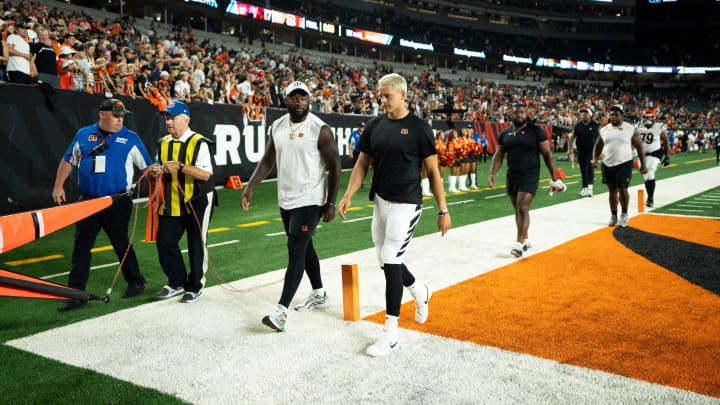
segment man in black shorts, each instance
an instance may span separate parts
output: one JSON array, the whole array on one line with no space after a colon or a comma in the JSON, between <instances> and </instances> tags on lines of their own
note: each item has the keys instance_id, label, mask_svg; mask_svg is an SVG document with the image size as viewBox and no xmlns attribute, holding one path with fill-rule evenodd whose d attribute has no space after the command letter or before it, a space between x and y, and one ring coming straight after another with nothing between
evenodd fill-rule
<instances>
[{"instance_id":1,"label":"man in black shorts","mask_svg":"<svg viewBox=\"0 0 720 405\"><path fill-rule=\"evenodd\" d=\"M532 246L528 238L529 221L529 209L538 187L540 171L539 153L541 153L552 178L552 183L557 182L555 166L547 134L539 127L528 121L525 105L518 104L513 107L511 115L512 125L498 136L498 145L492 160L491 172L488 182L490 188L495 188L495 175L501 167L504 156L508 155L506 186L509 197L515 211L515 217L517 229L516 242L512 245L511 254L516 257L521 257L524 252ZM563 191L562 186L551 185L551 192Z\"/></svg>"},{"instance_id":2,"label":"man in black shorts","mask_svg":"<svg viewBox=\"0 0 720 405\"><path fill-rule=\"evenodd\" d=\"M612 217L607 225L611 226L619 225L627 228L629 219L628 212L629 198L628 187L631 181L633 164L633 147L637 150L641 164L641 174L647 174L647 168L645 162L645 155L638 131L632 124L623 121L623 108L619 105L610 106L609 124L601 129L594 148L593 167L597 168L601 154L604 155L602 165L602 180L609 190L609 203ZM618 199L622 208L622 212L619 221L617 214Z\"/></svg>"}]
</instances>

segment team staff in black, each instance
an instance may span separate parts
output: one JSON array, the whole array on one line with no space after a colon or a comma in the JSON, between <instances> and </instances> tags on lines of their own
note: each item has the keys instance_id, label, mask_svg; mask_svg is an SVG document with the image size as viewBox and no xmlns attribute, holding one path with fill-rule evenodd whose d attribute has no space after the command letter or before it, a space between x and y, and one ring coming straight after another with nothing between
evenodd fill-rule
<instances>
[{"instance_id":1,"label":"team staff in black","mask_svg":"<svg viewBox=\"0 0 720 405\"><path fill-rule=\"evenodd\" d=\"M79 170L79 189L84 200L129 192L134 174L133 166L143 170L152 163L148 153L138 135L123 126L124 116L129 113L121 101L114 99L109 99L101 102L98 123L80 129L60 162L52 195L54 202L58 204L65 202L66 198L63 185L75 166ZM110 207L80 221L76 225L72 262L68 283L71 288L85 290L89 275L91 259L91 250L101 228L105 231L119 260L128 252L122 268L123 275L129 285L122 298L129 298L141 295L147 284L139 269L139 265L133 247L129 247L128 227L133 204L129 194L115 199ZM86 305L87 301L69 300L57 309L61 312L72 310Z\"/></svg>"},{"instance_id":2,"label":"team staff in black","mask_svg":"<svg viewBox=\"0 0 720 405\"><path fill-rule=\"evenodd\" d=\"M525 105L518 104L513 107L511 115L512 125L501 133L498 138L498 145L492 160L491 172L488 181L490 189L495 187L495 176L502 164L505 153L508 157L507 163L506 190L514 209L517 232L516 240L511 250L512 255L519 257L532 246L528 238L529 221L529 208L539 185L540 165L538 154L542 154L543 158L552 178L551 192L565 191L562 187L553 185L557 180L554 162L547 134L539 127L529 121L527 115Z\"/></svg>"},{"instance_id":3,"label":"team staff in black","mask_svg":"<svg viewBox=\"0 0 720 405\"><path fill-rule=\"evenodd\" d=\"M159 298L165 299L184 293L180 302L187 303L198 301L205 283L205 275L208 265L207 252L205 243L214 200L214 186L212 160L207 139L189 128L190 114L187 104L177 101L170 101L163 112L167 129L169 134L161 139L158 146L158 160L161 167L153 166L150 174L155 177L162 175L165 188L164 192L165 202L159 211L158 222L157 247L160 264L168 279L168 283L155 295ZM179 239L187 232L188 253L191 272L187 273L179 245ZM184 194L177 187L182 187Z\"/></svg>"},{"instance_id":4,"label":"team staff in black","mask_svg":"<svg viewBox=\"0 0 720 405\"><path fill-rule=\"evenodd\" d=\"M594 171L592 163L594 145L599 132L599 123L592 119L592 108L586 107L580 110L580 121L575 124L569 140L568 155L572 158L573 153L572 148L573 142L576 142L577 154L577 162L581 172L582 180L582 190L579 196L588 197L593 197Z\"/></svg>"},{"instance_id":5,"label":"team staff in black","mask_svg":"<svg viewBox=\"0 0 720 405\"><path fill-rule=\"evenodd\" d=\"M378 261L385 274L386 284L386 316L385 331L377 341L366 350L367 354L374 357L387 355L399 347L398 334L398 321L404 285L408 288L415 299L415 321L422 324L428 318L428 304L431 293L428 285L416 280L403 263L403 259L422 211L421 178L421 167L424 163L438 208L437 226L443 235L450 229L451 223L445 200L442 179L439 175L437 155L432 129L427 123L410 112L405 103L407 84L404 78L397 74L388 74L379 80L379 94L385 114L369 121L360 140L360 154L352 172L347 190L338 206L338 213L344 219L352 197L360 187L372 162L374 169L369 198L374 202L372 226L372 234Z\"/></svg>"},{"instance_id":6,"label":"team staff in black","mask_svg":"<svg viewBox=\"0 0 720 405\"><path fill-rule=\"evenodd\" d=\"M37 79L50 85L55 88L59 88L59 78L57 68L57 55L54 48L47 29L43 28L38 31L38 41L34 43L30 44L30 50L32 54L36 55L35 63L38 73Z\"/></svg>"}]
</instances>

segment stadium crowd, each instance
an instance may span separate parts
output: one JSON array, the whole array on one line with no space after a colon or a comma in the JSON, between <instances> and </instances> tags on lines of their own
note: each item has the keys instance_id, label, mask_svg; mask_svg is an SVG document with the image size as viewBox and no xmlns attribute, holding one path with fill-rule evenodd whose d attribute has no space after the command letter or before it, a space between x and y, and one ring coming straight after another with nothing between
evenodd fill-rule
<instances>
[{"instance_id":1,"label":"stadium crowd","mask_svg":"<svg viewBox=\"0 0 720 405\"><path fill-rule=\"evenodd\" d=\"M263 106L285 107L283 88L296 79L305 81L314 93L311 109L316 112L332 112L353 114L376 115L381 111L376 95L377 79L393 70L382 64L375 64L373 68L355 68L336 58L327 63L305 57L302 49L293 48L281 53L265 51L254 53L240 41L236 50L197 41L190 28L174 27L168 36L159 36L153 25L147 33L136 30L133 18L100 21L79 11L70 14L25 1L14 6L3 0L0 21L3 51L0 66L3 80L29 84L39 79L58 88L102 94L146 98L161 109L172 98L193 102L236 104L250 103ZM483 79L470 79L455 83L443 78L433 68L417 73L400 72L408 82L408 100L411 111L425 119L463 119L507 123L511 104L521 103L526 105L531 116L549 124L570 127L578 120L578 110L590 106L598 119L605 120L608 107L619 102L626 106L626 119L635 122L643 109L652 108L672 128L718 128L720 92L709 93L701 87L662 93L633 84L622 83L611 88L589 83L550 83L541 87L500 85ZM449 108L466 111L448 116L440 111ZM688 105L706 102L701 111L689 110Z\"/></svg>"}]
</instances>

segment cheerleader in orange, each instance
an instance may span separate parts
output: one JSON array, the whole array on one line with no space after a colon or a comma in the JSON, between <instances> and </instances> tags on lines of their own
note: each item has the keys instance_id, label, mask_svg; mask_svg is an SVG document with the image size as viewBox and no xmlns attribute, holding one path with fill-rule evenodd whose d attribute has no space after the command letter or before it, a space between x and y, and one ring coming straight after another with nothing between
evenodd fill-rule
<instances>
[{"instance_id":1,"label":"cheerleader in orange","mask_svg":"<svg viewBox=\"0 0 720 405\"><path fill-rule=\"evenodd\" d=\"M463 144L455 129L450 129L448 134L447 147L449 152L454 155L454 163L450 170L448 193L457 193L456 183L461 169L462 153Z\"/></svg>"},{"instance_id":2,"label":"cheerleader in orange","mask_svg":"<svg viewBox=\"0 0 720 405\"><path fill-rule=\"evenodd\" d=\"M438 130L436 134L436 147L438 154L438 164L440 173L440 177L443 178L445 166L443 164L444 160L443 159L446 147L442 139L443 135L442 131ZM426 197L434 196L433 195L430 189L430 184L425 166L423 165L421 168L421 183L422 195Z\"/></svg>"},{"instance_id":3,"label":"cheerleader in orange","mask_svg":"<svg viewBox=\"0 0 720 405\"><path fill-rule=\"evenodd\" d=\"M467 185L466 185L470 167L470 155L472 148L471 131L467 128L462 128L460 141L462 145L462 155L458 189L460 191L468 191Z\"/></svg>"}]
</instances>

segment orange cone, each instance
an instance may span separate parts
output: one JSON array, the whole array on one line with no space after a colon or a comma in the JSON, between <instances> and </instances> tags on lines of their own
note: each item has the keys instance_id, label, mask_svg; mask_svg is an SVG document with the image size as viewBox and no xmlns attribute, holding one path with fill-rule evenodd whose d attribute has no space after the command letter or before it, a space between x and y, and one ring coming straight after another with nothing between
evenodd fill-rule
<instances>
[{"instance_id":1,"label":"orange cone","mask_svg":"<svg viewBox=\"0 0 720 405\"><path fill-rule=\"evenodd\" d=\"M239 176L230 176L227 181L225 185L225 188L232 189L243 189L243 185L241 180Z\"/></svg>"},{"instance_id":2,"label":"orange cone","mask_svg":"<svg viewBox=\"0 0 720 405\"><path fill-rule=\"evenodd\" d=\"M633 166L635 168L640 168L640 163L639 159L637 160L635 160Z\"/></svg>"},{"instance_id":3,"label":"orange cone","mask_svg":"<svg viewBox=\"0 0 720 405\"><path fill-rule=\"evenodd\" d=\"M562 168L557 168L556 173L557 180L558 179L566 179L566 176L563 171Z\"/></svg>"}]
</instances>

